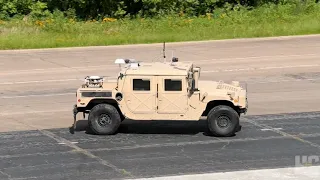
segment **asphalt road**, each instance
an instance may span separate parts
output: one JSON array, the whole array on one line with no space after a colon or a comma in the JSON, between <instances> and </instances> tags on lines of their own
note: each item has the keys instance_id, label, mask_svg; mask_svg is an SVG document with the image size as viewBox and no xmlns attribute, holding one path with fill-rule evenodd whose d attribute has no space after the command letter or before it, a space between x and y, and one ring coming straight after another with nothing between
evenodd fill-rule
<instances>
[{"instance_id":1,"label":"asphalt road","mask_svg":"<svg viewBox=\"0 0 320 180\"><path fill-rule=\"evenodd\" d=\"M167 44L167 59L171 58L171 51L182 61L192 61L202 67L201 80L240 80L248 83L250 108L247 115L242 117L243 130L234 137L227 138L208 137L204 131L204 122L193 123L177 122L124 122L118 134L113 136L96 136L84 131L86 120L80 120L83 129L73 135L69 133L68 128L72 123L72 106L75 102L75 91L86 75L105 75L113 77L117 74L117 66L112 63L117 58L133 58L144 61L162 61L162 45L151 45L81 48L54 50L42 50L0 51L0 96L1 102L0 121L0 179L106 179L126 177L135 178L190 173L198 173L284 167L295 166L295 156L304 155L320 155L320 143L319 139L320 121L319 91L320 85L320 35L301 38L285 38L265 40L239 41L227 41Z\"/></svg>"},{"instance_id":2,"label":"asphalt road","mask_svg":"<svg viewBox=\"0 0 320 180\"><path fill-rule=\"evenodd\" d=\"M249 116L244 119L242 132L231 138L219 138L206 135L204 122L192 123L172 123L143 122L139 123L125 122L121 127L118 134L111 136L97 136L85 131L81 131L71 136L66 128L52 129L36 131L18 131L1 133L0 138L1 145L0 150L0 179L74 179L99 179L138 178L184 174L237 171L242 170L289 167L295 167L295 156L312 155L320 155L320 126L319 121L320 113L308 113L304 114ZM320 165L319 161L312 165Z\"/></svg>"}]
</instances>

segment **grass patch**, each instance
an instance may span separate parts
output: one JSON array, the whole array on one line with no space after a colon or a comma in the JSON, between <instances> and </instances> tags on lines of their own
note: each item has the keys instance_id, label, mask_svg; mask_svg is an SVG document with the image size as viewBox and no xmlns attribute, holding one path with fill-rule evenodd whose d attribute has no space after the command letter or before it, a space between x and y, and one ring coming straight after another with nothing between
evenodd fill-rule
<instances>
[{"instance_id":1,"label":"grass patch","mask_svg":"<svg viewBox=\"0 0 320 180\"><path fill-rule=\"evenodd\" d=\"M237 11L233 11L223 12L196 17L186 17L172 16L150 19L105 19L101 21L75 21L74 19L56 18L54 17L46 19L40 20L13 19L9 21L0 21L0 49L48 48L61 47L91 46L108 45L132 44L139 43L174 42L181 41L206 40L240 38L261 37L291 35L316 34L320 32L320 4L308 4L307 6L287 5L275 6L277 5L267 5L251 10L241 9Z\"/></svg>"}]
</instances>

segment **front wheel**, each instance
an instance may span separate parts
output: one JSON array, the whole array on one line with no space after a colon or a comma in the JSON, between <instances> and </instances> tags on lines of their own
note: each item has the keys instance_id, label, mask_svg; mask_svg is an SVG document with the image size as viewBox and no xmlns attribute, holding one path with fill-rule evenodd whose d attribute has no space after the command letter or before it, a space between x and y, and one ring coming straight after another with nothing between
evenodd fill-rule
<instances>
[{"instance_id":1,"label":"front wheel","mask_svg":"<svg viewBox=\"0 0 320 180\"><path fill-rule=\"evenodd\" d=\"M236 131L237 132L239 124L239 116L237 112L232 108L228 106L223 105L219 105L211 109L207 117L208 127L210 131L213 135L220 136L226 136L226 137L234 135Z\"/></svg>"},{"instance_id":2,"label":"front wheel","mask_svg":"<svg viewBox=\"0 0 320 180\"><path fill-rule=\"evenodd\" d=\"M98 104L92 108L89 114L88 120L90 129L96 134L105 135L110 135L115 133L119 127L121 123L121 119L120 115L115 107L111 105L107 104Z\"/></svg>"}]
</instances>

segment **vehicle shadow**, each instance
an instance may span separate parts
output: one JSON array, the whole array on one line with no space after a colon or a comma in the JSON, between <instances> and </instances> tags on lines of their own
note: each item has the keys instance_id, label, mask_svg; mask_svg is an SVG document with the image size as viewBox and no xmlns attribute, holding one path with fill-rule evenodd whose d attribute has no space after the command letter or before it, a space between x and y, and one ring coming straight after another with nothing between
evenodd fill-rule
<instances>
[{"instance_id":1,"label":"vehicle shadow","mask_svg":"<svg viewBox=\"0 0 320 180\"><path fill-rule=\"evenodd\" d=\"M209 133L207 126L207 122L205 120L193 121L172 121L162 120L152 121L140 120L142 121L134 120L124 120L121 124L118 130L115 134L178 134L195 135L201 133L206 136L214 136ZM77 120L75 132L72 132L72 128L70 126L70 133L80 132L83 131L87 134L95 135L88 127L88 120Z\"/></svg>"},{"instance_id":2,"label":"vehicle shadow","mask_svg":"<svg viewBox=\"0 0 320 180\"><path fill-rule=\"evenodd\" d=\"M170 121L164 120L158 121L160 120L154 121L146 121L126 120L124 121L123 121L118 131L118 133L127 134L187 134L192 135L200 133L206 133L207 129L206 122L202 120L200 121Z\"/></svg>"}]
</instances>

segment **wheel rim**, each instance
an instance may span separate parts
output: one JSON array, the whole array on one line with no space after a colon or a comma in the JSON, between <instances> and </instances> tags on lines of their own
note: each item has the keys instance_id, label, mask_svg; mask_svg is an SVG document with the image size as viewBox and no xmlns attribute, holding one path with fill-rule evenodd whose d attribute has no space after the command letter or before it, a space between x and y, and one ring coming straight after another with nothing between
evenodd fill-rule
<instances>
[{"instance_id":1,"label":"wheel rim","mask_svg":"<svg viewBox=\"0 0 320 180\"><path fill-rule=\"evenodd\" d=\"M221 128L225 128L229 127L229 126L231 122L229 117L224 115L222 115L218 117L217 121L217 125Z\"/></svg>"},{"instance_id":2,"label":"wheel rim","mask_svg":"<svg viewBox=\"0 0 320 180\"><path fill-rule=\"evenodd\" d=\"M98 120L98 124L101 126L106 126L111 124L112 122L110 116L106 114L101 114Z\"/></svg>"}]
</instances>

